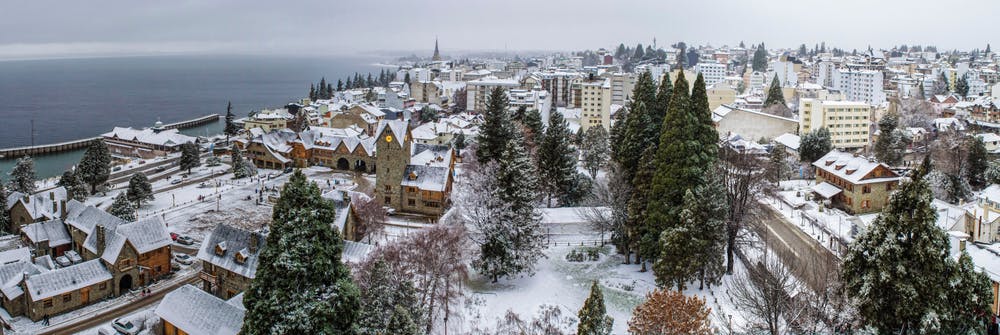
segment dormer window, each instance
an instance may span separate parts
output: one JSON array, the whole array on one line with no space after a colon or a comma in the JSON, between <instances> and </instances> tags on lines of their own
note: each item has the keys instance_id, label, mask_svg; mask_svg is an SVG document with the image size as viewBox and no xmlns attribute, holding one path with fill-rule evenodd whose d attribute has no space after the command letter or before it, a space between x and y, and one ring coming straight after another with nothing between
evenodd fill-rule
<instances>
[{"instance_id":1,"label":"dormer window","mask_svg":"<svg viewBox=\"0 0 1000 335\"><path fill-rule=\"evenodd\" d=\"M239 264L245 264L247 258L248 258L249 254L248 249L244 248L234 255L234 257L235 261Z\"/></svg>"},{"instance_id":2,"label":"dormer window","mask_svg":"<svg viewBox=\"0 0 1000 335\"><path fill-rule=\"evenodd\" d=\"M219 243L215 246L215 253L219 256L224 256L227 249L226 242L224 241Z\"/></svg>"},{"instance_id":3,"label":"dormer window","mask_svg":"<svg viewBox=\"0 0 1000 335\"><path fill-rule=\"evenodd\" d=\"M412 181L417 179L418 177L417 173L415 171L411 171L409 175L408 174L408 179Z\"/></svg>"},{"instance_id":4,"label":"dormer window","mask_svg":"<svg viewBox=\"0 0 1000 335\"><path fill-rule=\"evenodd\" d=\"M835 166L835 170L839 170L847 165L843 164L838 164Z\"/></svg>"}]
</instances>

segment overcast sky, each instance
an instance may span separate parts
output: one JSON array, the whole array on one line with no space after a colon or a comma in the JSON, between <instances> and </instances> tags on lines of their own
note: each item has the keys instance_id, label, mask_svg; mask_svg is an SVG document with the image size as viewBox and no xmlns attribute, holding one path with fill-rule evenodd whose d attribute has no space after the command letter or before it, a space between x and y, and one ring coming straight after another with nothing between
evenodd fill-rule
<instances>
[{"instance_id":1,"label":"overcast sky","mask_svg":"<svg viewBox=\"0 0 1000 335\"><path fill-rule=\"evenodd\" d=\"M996 13L1000 12L1000 0L890 0L725 0L648 1L588 0L463 0L429 0L229 1L183 0L157 1L112 0L100 1L4 0L0 5L0 59L97 55L179 53L346 54L374 51L410 51L429 54L437 35L444 53L466 50L575 50L614 46L621 42L650 44L654 36L661 46L683 40L690 45L714 45L765 42L768 47L792 47L826 41L828 45L847 49L907 44L936 45L944 49L982 48L998 33Z\"/></svg>"}]
</instances>

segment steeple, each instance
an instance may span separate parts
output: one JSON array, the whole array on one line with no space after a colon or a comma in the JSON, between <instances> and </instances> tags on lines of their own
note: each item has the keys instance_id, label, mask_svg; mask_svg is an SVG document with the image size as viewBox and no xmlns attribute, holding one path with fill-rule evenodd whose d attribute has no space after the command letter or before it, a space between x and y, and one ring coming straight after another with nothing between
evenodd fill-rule
<instances>
[{"instance_id":1,"label":"steeple","mask_svg":"<svg viewBox=\"0 0 1000 335\"><path fill-rule=\"evenodd\" d=\"M440 61L441 59L438 46L438 40L436 36L435 40L435 44L434 53L432 59L434 61Z\"/></svg>"}]
</instances>

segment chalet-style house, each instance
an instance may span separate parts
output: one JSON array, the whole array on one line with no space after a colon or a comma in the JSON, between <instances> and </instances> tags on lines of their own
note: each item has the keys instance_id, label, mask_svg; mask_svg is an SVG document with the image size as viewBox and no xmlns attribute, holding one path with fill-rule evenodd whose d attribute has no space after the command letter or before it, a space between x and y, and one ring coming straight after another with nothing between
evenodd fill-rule
<instances>
[{"instance_id":1,"label":"chalet-style house","mask_svg":"<svg viewBox=\"0 0 1000 335\"><path fill-rule=\"evenodd\" d=\"M162 156L179 150L181 145L187 143L197 143L197 138L181 134L177 129L166 129L159 120L152 128L135 129L130 127L116 127L110 132L101 135L113 156L128 157L138 157L147 159Z\"/></svg>"},{"instance_id":2,"label":"chalet-style house","mask_svg":"<svg viewBox=\"0 0 1000 335\"><path fill-rule=\"evenodd\" d=\"M203 290L223 299L230 299L246 290L255 276L259 259L259 254L266 242L266 235L259 232L253 232L223 224L219 224L204 240L196 257L202 261L202 271L199 275Z\"/></svg>"},{"instance_id":3,"label":"chalet-style house","mask_svg":"<svg viewBox=\"0 0 1000 335\"><path fill-rule=\"evenodd\" d=\"M68 196L67 190L63 187L59 187L39 192L29 195L18 192L11 192L6 199L5 209L10 215L11 221L10 226L5 228L9 232L16 234L20 232L21 227L34 222L41 222L60 218L63 212Z\"/></svg>"},{"instance_id":4,"label":"chalet-style house","mask_svg":"<svg viewBox=\"0 0 1000 335\"><path fill-rule=\"evenodd\" d=\"M447 146L420 144L413 143L411 132L407 123L402 121L385 121L379 125L376 135L376 152L378 153L376 161L376 190L377 198L382 204L403 212L435 216L440 216L450 203L450 194L452 189L455 159L453 149Z\"/></svg>"},{"instance_id":5,"label":"chalet-style house","mask_svg":"<svg viewBox=\"0 0 1000 335\"><path fill-rule=\"evenodd\" d=\"M861 214L877 212L887 205L891 191L896 188L901 178L886 165L875 161L874 159L843 152L835 149L830 152L812 164L816 169L816 185L812 188L815 193L824 198L830 200L833 206L842 209L851 214Z\"/></svg>"},{"instance_id":6,"label":"chalet-style house","mask_svg":"<svg viewBox=\"0 0 1000 335\"><path fill-rule=\"evenodd\" d=\"M242 295L238 295L226 301L203 291L192 285L187 284L165 295L154 312L163 322L162 335L184 335L193 334L235 335L240 332L246 311L243 305Z\"/></svg>"},{"instance_id":7,"label":"chalet-style house","mask_svg":"<svg viewBox=\"0 0 1000 335\"><path fill-rule=\"evenodd\" d=\"M248 158L259 168L274 169L283 169L289 167L325 166L342 170L354 170L364 172L374 172L374 139L366 135L364 131L357 127L341 128L314 127L298 133L285 129L262 134L249 139L236 140L236 146L245 151Z\"/></svg>"}]
</instances>

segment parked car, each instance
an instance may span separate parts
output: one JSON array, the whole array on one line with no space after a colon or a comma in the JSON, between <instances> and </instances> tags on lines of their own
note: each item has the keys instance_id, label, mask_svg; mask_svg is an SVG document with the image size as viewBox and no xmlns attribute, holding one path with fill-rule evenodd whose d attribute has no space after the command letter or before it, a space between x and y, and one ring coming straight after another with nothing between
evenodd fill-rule
<instances>
[{"instance_id":1,"label":"parked car","mask_svg":"<svg viewBox=\"0 0 1000 335\"><path fill-rule=\"evenodd\" d=\"M65 256L74 264L80 263L83 261L81 256L75 251L71 250L64 252L64 256Z\"/></svg>"},{"instance_id":2,"label":"parked car","mask_svg":"<svg viewBox=\"0 0 1000 335\"><path fill-rule=\"evenodd\" d=\"M139 331L138 327L130 321L120 318L113 321L112 326L114 329L122 334L129 335L137 335Z\"/></svg>"},{"instance_id":3,"label":"parked car","mask_svg":"<svg viewBox=\"0 0 1000 335\"><path fill-rule=\"evenodd\" d=\"M286 167L283 172L284 173L291 173L293 172L293 168L291 167Z\"/></svg>"},{"instance_id":4,"label":"parked car","mask_svg":"<svg viewBox=\"0 0 1000 335\"><path fill-rule=\"evenodd\" d=\"M55 258L56 262L56 263L63 267L67 267L73 264L69 259L68 257L64 256L60 256Z\"/></svg>"},{"instance_id":5,"label":"parked car","mask_svg":"<svg viewBox=\"0 0 1000 335\"><path fill-rule=\"evenodd\" d=\"M157 173L166 171L167 167L165 166L160 166L156 168L155 167L155 172L157 172Z\"/></svg>"},{"instance_id":6,"label":"parked car","mask_svg":"<svg viewBox=\"0 0 1000 335\"><path fill-rule=\"evenodd\" d=\"M175 254L174 256L174 260L181 264L187 265L191 265L194 261L194 259L190 256L186 254Z\"/></svg>"},{"instance_id":7,"label":"parked car","mask_svg":"<svg viewBox=\"0 0 1000 335\"><path fill-rule=\"evenodd\" d=\"M179 238L179 234L171 232L170 235L171 240L175 241Z\"/></svg>"},{"instance_id":8,"label":"parked car","mask_svg":"<svg viewBox=\"0 0 1000 335\"><path fill-rule=\"evenodd\" d=\"M114 166L111 170L116 172L122 170L122 166L118 165L119 166Z\"/></svg>"},{"instance_id":9,"label":"parked car","mask_svg":"<svg viewBox=\"0 0 1000 335\"><path fill-rule=\"evenodd\" d=\"M113 329L109 328L105 326L105 327L98 328L97 335L116 335L120 334L119 332Z\"/></svg>"},{"instance_id":10,"label":"parked car","mask_svg":"<svg viewBox=\"0 0 1000 335\"><path fill-rule=\"evenodd\" d=\"M175 262L171 262L171 271L179 271L181 269L180 265Z\"/></svg>"},{"instance_id":11,"label":"parked car","mask_svg":"<svg viewBox=\"0 0 1000 335\"><path fill-rule=\"evenodd\" d=\"M174 179L173 181L172 179L170 183L174 185L181 183L183 181L180 179Z\"/></svg>"},{"instance_id":12,"label":"parked car","mask_svg":"<svg viewBox=\"0 0 1000 335\"><path fill-rule=\"evenodd\" d=\"M177 242L184 245L192 245L195 243L193 239L191 237L187 236L181 236L177 238Z\"/></svg>"}]
</instances>

